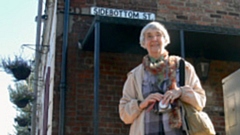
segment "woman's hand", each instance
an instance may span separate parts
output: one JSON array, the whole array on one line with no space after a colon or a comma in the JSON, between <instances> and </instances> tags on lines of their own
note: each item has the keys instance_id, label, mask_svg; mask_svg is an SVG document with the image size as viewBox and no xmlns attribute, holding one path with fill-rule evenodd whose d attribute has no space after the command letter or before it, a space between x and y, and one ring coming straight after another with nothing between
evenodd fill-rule
<instances>
[{"instance_id":1,"label":"woman's hand","mask_svg":"<svg viewBox=\"0 0 240 135\"><path fill-rule=\"evenodd\" d=\"M175 99L181 98L180 97L182 94L182 92L180 88L175 85L177 84L173 85L173 89L169 90L164 94L164 98L162 100L163 104L166 104L173 103Z\"/></svg>"},{"instance_id":2,"label":"woman's hand","mask_svg":"<svg viewBox=\"0 0 240 135\"><path fill-rule=\"evenodd\" d=\"M153 93L149 95L148 96L148 97L139 104L139 108L142 109L144 109L151 105L154 105L155 102L162 100L163 96L162 94L158 93Z\"/></svg>"}]
</instances>

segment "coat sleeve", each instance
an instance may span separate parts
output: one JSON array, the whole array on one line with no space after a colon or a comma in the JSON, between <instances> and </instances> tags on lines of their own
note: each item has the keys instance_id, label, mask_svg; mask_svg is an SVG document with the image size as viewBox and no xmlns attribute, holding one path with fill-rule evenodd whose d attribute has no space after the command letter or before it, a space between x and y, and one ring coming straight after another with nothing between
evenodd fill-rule
<instances>
[{"instance_id":1,"label":"coat sleeve","mask_svg":"<svg viewBox=\"0 0 240 135\"><path fill-rule=\"evenodd\" d=\"M142 111L139 107L138 104L137 93L137 89L136 84L133 73L130 72L128 75L127 80L125 82L123 89L122 97L121 97L119 105L119 114L122 121L126 124L132 124L135 119L139 116Z\"/></svg>"},{"instance_id":2,"label":"coat sleeve","mask_svg":"<svg viewBox=\"0 0 240 135\"><path fill-rule=\"evenodd\" d=\"M197 75L196 74L194 67L188 62L185 61L185 80L185 86L181 87L182 93L180 100L191 105L197 109L197 110L201 110L205 107L206 101L206 97L205 92L201 85L201 83Z\"/></svg>"}]
</instances>

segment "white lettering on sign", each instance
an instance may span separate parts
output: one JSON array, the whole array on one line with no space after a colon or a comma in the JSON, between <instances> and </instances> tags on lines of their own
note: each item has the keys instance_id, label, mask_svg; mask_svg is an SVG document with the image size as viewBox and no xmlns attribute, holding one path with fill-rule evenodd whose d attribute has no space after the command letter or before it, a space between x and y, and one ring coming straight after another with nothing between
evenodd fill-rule
<instances>
[{"instance_id":1,"label":"white lettering on sign","mask_svg":"<svg viewBox=\"0 0 240 135\"><path fill-rule=\"evenodd\" d=\"M129 10L115 9L110 8L96 7L91 7L91 15L95 15L104 16L112 17L127 18L134 19L151 20L155 20L155 14L153 13L145 12L141 12Z\"/></svg>"}]
</instances>

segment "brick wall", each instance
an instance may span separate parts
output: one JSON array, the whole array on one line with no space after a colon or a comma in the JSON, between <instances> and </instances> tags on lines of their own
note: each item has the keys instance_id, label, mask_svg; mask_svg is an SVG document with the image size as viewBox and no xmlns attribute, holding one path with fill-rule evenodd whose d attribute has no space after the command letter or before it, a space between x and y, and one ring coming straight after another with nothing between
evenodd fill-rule
<instances>
[{"instance_id":1,"label":"brick wall","mask_svg":"<svg viewBox=\"0 0 240 135\"><path fill-rule=\"evenodd\" d=\"M95 0L71 0L71 10L69 32L69 41L67 67L67 81L66 104L66 135L93 135L93 101L94 97L93 93L94 83L93 79L94 75L93 73L94 67L93 52L88 52L80 51L77 46L77 42L83 40L84 37L91 24L93 17L84 15L81 15L82 9L93 6ZM157 20L172 22L188 23L192 24L240 28L239 19L240 10L239 3L236 3L236 0L193 0L190 2L187 0L151 0L147 1L143 0L97 0L96 6L152 12L157 15ZM126 54L101 53L100 60L100 80L99 99L100 103L99 110L99 135L125 135L128 133L129 125L124 125L121 121L118 114L118 103L121 96L122 88L127 72L141 62L142 56ZM207 81L203 82L203 86L206 90L207 98L207 106L205 109L209 114L213 121L216 129L219 135L225 135L225 129L223 105L223 96L221 80L222 79L240 67L240 63L221 61L212 61L211 63L209 77ZM58 135L59 113L59 90L61 69L62 29L63 18L58 17L58 28L56 47L55 79L54 88L53 135ZM58 6L59 16L64 15L60 12L64 10L64 4L63 0L58 1Z\"/></svg>"},{"instance_id":2,"label":"brick wall","mask_svg":"<svg viewBox=\"0 0 240 135\"><path fill-rule=\"evenodd\" d=\"M202 83L204 88L206 89L207 101L207 106L205 109L209 114L211 117L216 129L220 134L221 135L225 135L225 131L224 106L223 92L222 85L222 79L226 77L235 71L240 68L240 64L239 62L235 62L217 61L212 61L210 67L209 77L207 81Z\"/></svg>"},{"instance_id":3,"label":"brick wall","mask_svg":"<svg viewBox=\"0 0 240 135\"><path fill-rule=\"evenodd\" d=\"M130 55L123 56L120 54L107 54L101 53L100 62L101 63L100 70L99 105L100 103L99 110L99 134L102 135L117 135L115 134L123 135L127 134L128 130L128 126L124 125L119 118L118 109L119 100L121 96L122 91L122 87L128 71L134 66L138 64L141 60L138 56ZM76 87L77 95L77 102L76 106L78 106L77 114L75 117L79 117L77 122L82 123L78 130L80 134L93 134L93 97L94 99L93 90L93 75L94 77L93 70L93 54L88 52L80 52L78 73L76 76L76 80L79 80ZM130 59L127 63L126 61Z\"/></svg>"},{"instance_id":4,"label":"brick wall","mask_svg":"<svg viewBox=\"0 0 240 135\"><path fill-rule=\"evenodd\" d=\"M194 0L190 1L186 0L160 0L158 5L159 12L157 13L158 15L158 19L161 19L166 21L170 21L188 23L202 25L214 26L231 27L240 28L239 22L240 12L240 5L239 1L235 0Z\"/></svg>"},{"instance_id":5,"label":"brick wall","mask_svg":"<svg viewBox=\"0 0 240 135\"><path fill-rule=\"evenodd\" d=\"M72 50L78 50L72 48L69 56L68 67L67 77L68 79L67 83L66 112L66 134L71 135L88 135L93 134L93 117L94 85L94 67L93 65L94 61L92 52L74 51ZM128 125L124 125L119 118L118 109L119 100L121 96L123 84L126 78L126 74L135 66L141 62L141 56L133 55L111 54L101 53L100 77L99 98L99 135L123 135L127 134L129 129ZM55 125L53 131L57 135L58 123L58 108L54 108L54 115L55 113L54 121ZM56 83L55 88L56 93L54 95L58 97L58 89L59 84ZM55 101L54 106L57 107L59 103L58 98Z\"/></svg>"},{"instance_id":6,"label":"brick wall","mask_svg":"<svg viewBox=\"0 0 240 135\"><path fill-rule=\"evenodd\" d=\"M193 1L185 0L147 0L149 1L141 0L95 0L95 6L104 7L114 8L147 12L152 12L156 14L156 20L162 21L173 22L187 23L192 24L212 26L216 26L234 28L240 28L240 23L239 25L240 17L240 5L239 0L192 0ZM88 8L94 5L94 0L89 0L85 1L81 0L75 0L71 1L71 5L70 12L80 15L74 17L73 21L77 22L80 21L82 26L83 25L88 22L83 21L85 20L81 14L84 8ZM64 10L64 3L60 0L58 6L58 10Z\"/></svg>"},{"instance_id":7,"label":"brick wall","mask_svg":"<svg viewBox=\"0 0 240 135\"><path fill-rule=\"evenodd\" d=\"M205 108L204 109L209 115L212 120L213 123L217 132L220 135L225 135L225 128L224 109L224 102L222 84L222 79L226 77L232 73L240 68L240 62L231 62L215 60L210 62L210 67L208 77L209 78L205 81L201 81L202 85L206 92L207 99L207 103ZM192 64L192 59L188 59L188 62L189 60Z\"/></svg>"},{"instance_id":8,"label":"brick wall","mask_svg":"<svg viewBox=\"0 0 240 135\"><path fill-rule=\"evenodd\" d=\"M73 47L70 47L72 51L69 56L67 77L68 77L67 85L66 112L66 135L88 135L93 134L93 103L94 97L93 93L94 85L94 76L93 72L94 68L93 64L94 64L93 52L88 52L80 51ZM125 135L128 133L129 125L125 125L119 118L118 109L119 100L122 93L122 87L125 80L127 72L140 63L143 57L139 55L134 55L126 54L128 55L109 53L101 53L100 62L101 63L100 70L99 106L99 135ZM240 68L240 63L219 61L212 61L208 80L202 83L204 88L206 89L207 99L207 106L205 110L210 116L214 123L217 132L221 135L225 135L223 101L223 96L221 80L225 77L239 68ZM53 131L57 135L57 128L58 118L54 120L56 124ZM57 107L54 111L55 117L59 113ZM54 106L58 106L59 102L58 97ZM55 89L56 91L54 98L58 95L58 89ZM60 85L58 83L55 87L56 88Z\"/></svg>"}]
</instances>

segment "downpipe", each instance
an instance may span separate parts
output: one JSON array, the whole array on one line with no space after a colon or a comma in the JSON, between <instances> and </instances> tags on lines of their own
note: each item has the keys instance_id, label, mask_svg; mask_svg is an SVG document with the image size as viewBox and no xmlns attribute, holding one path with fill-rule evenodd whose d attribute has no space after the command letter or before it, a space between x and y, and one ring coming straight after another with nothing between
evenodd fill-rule
<instances>
[{"instance_id":1,"label":"downpipe","mask_svg":"<svg viewBox=\"0 0 240 135\"><path fill-rule=\"evenodd\" d=\"M60 106L59 123L59 133L60 135L64 135L65 133L65 112L66 106L65 108L66 102L65 103L66 95L66 79L67 61L67 57L68 39L68 32L69 20L69 16L70 0L65 0L64 17L64 22L63 37L62 54L61 72L60 90Z\"/></svg>"}]
</instances>

